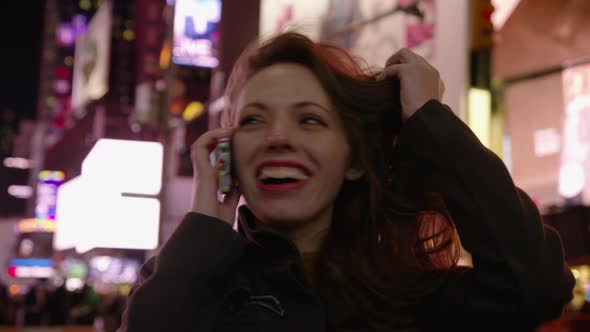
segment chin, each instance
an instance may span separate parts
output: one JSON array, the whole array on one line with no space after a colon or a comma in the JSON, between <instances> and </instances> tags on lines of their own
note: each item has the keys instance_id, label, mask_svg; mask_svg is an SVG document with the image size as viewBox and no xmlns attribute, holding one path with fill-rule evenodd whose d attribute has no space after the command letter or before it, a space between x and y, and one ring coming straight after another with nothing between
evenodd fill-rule
<instances>
[{"instance_id":1,"label":"chin","mask_svg":"<svg viewBox=\"0 0 590 332\"><path fill-rule=\"evenodd\" d=\"M265 224L274 225L272 224L285 226L290 225L295 225L304 223L311 218L309 217L299 211L296 212L292 211L283 211L275 210L271 212L267 211L263 213L259 214L254 213L260 221Z\"/></svg>"},{"instance_id":2,"label":"chin","mask_svg":"<svg viewBox=\"0 0 590 332\"><path fill-rule=\"evenodd\" d=\"M305 209L298 208L297 204L290 203L289 206L279 206L283 204L262 204L262 208L258 209L256 204L249 204L247 205L261 223L271 225L281 225L285 226L290 225L294 225L304 223L312 218L313 214Z\"/></svg>"}]
</instances>

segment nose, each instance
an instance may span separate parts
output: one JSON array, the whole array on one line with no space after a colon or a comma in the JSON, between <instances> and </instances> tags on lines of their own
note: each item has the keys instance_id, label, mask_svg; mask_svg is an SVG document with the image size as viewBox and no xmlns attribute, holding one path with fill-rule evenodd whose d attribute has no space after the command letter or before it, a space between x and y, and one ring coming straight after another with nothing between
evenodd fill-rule
<instances>
[{"instance_id":1,"label":"nose","mask_svg":"<svg viewBox=\"0 0 590 332\"><path fill-rule=\"evenodd\" d=\"M293 150L294 148L292 143L291 134L288 126L283 124L275 123L270 129L265 139L267 148L269 150L277 151L278 150Z\"/></svg>"}]
</instances>

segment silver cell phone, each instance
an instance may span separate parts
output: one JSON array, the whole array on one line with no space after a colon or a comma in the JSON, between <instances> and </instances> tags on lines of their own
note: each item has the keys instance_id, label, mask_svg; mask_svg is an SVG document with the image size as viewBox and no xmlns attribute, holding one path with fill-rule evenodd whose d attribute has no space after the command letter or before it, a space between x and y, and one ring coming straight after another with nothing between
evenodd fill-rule
<instances>
[{"instance_id":1,"label":"silver cell phone","mask_svg":"<svg viewBox=\"0 0 590 332\"><path fill-rule=\"evenodd\" d=\"M218 139L216 150L216 159L220 161L220 167L218 173L219 191L224 194L230 193L232 189L231 164L231 139L229 138Z\"/></svg>"}]
</instances>

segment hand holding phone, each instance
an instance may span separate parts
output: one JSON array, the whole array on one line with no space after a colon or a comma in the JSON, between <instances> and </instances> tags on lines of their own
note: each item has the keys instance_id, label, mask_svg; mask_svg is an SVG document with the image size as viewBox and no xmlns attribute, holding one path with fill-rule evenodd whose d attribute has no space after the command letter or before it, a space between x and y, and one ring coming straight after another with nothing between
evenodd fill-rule
<instances>
[{"instance_id":1,"label":"hand holding phone","mask_svg":"<svg viewBox=\"0 0 590 332\"><path fill-rule=\"evenodd\" d=\"M224 194L230 193L232 189L231 164L231 138L223 138L218 140L216 151L217 155L216 156L219 161L218 177L218 181L219 191Z\"/></svg>"},{"instance_id":2,"label":"hand holding phone","mask_svg":"<svg viewBox=\"0 0 590 332\"><path fill-rule=\"evenodd\" d=\"M192 211L214 217L220 219L229 224L232 225L235 219L235 213L240 197L239 190L232 187L231 168L231 150L230 141L233 134L233 128L217 128L202 134L193 145L191 156L195 173L193 190Z\"/></svg>"}]
</instances>

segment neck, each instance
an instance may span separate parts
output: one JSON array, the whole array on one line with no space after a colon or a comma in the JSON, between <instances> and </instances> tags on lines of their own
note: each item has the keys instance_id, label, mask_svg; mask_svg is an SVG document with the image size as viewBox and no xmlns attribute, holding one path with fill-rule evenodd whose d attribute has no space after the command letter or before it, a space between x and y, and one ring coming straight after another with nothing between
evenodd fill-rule
<instances>
[{"instance_id":1,"label":"neck","mask_svg":"<svg viewBox=\"0 0 590 332\"><path fill-rule=\"evenodd\" d=\"M292 231L285 234L295 245L300 253L313 253L318 252L324 239L327 234L329 230L329 226L324 228L310 229L297 229Z\"/></svg>"},{"instance_id":2,"label":"neck","mask_svg":"<svg viewBox=\"0 0 590 332\"><path fill-rule=\"evenodd\" d=\"M318 252L331 226L332 218L332 212L331 210L326 213L310 220L290 225L286 227L280 223L277 223L280 227L273 227L274 230L277 231L292 241L295 245L300 253L313 253Z\"/></svg>"}]
</instances>

